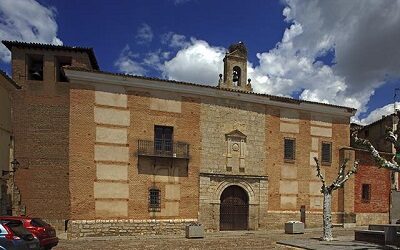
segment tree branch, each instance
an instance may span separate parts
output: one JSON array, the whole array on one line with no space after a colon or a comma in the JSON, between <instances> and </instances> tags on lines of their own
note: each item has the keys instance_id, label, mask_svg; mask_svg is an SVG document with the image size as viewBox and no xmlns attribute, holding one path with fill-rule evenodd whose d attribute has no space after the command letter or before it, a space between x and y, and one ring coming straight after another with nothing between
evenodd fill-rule
<instances>
[{"instance_id":1,"label":"tree branch","mask_svg":"<svg viewBox=\"0 0 400 250\"><path fill-rule=\"evenodd\" d=\"M397 145L397 137L393 131L391 129L387 129L386 132L386 137L385 139L395 145L396 143Z\"/></svg>"},{"instance_id":2,"label":"tree branch","mask_svg":"<svg viewBox=\"0 0 400 250\"><path fill-rule=\"evenodd\" d=\"M323 185L323 189L325 186L325 180L321 173L321 170L318 159L316 158L318 157L314 157L315 163L316 161L317 175L315 176L319 177Z\"/></svg>"},{"instance_id":3,"label":"tree branch","mask_svg":"<svg viewBox=\"0 0 400 250\"><path fill-rule=\"evenodd\" d=\"M345 169L347 165L348 160L346 157L343 162L339 168L338 174L335 181L331 184L329 188L332 190L334 190L335 185L344 178L344 175Z\"/></svg>"},{"instance_id":4,"label":"tree branch","mask_svg":"<svg viewBox=\"0 0 400 250\"><path fill-rule=\"evenodd\" d=\"M355 161L351 170L348 171L347 174L340 179L338 178L331 186L333 191L339 188L349 179L351 175L357 172L358 166L358 161ZM342 166L344 166L346 165L348 160L346 158L345 161Z\"/></svg>"},{"instance_id":5,"label":"tree branch","mask_svg":"<svg viewBox=\"0 0 400 250\"><path fill-rule=\"evenodd\" d=\"M396 152L399 152L400 148L400 141L398 140L399 138L399 134L400 132L398 128L396 131L397 132L393 132L390 128L386 130L386 135L385 139L393 144L393 145L396 150ZM398 161L397 163L399 163Z\"/></svg>"},{"instance_id":6,"label":"tree branch","mask_svg":"<svg viewBox=\"0 0 400 250\"><path fill-rule=\"evenodd\" d=\"M400 167L398 164L391 162L387 161L385 158L381 157L379 153L368 140L364 139L358 138L357 132L353 132L352 135L356 144L357 144L368 150L372 155L379 168L383 167L384 168L395 171L396 172L400 172Z\"/></svg>"},{"instance_id":7,"label":"tree branch","mask_svg":"<svg viewBox=\"0 0 400 250\"><path fill-rule=\"evenodd\" d=\"M346 158L345 158L341 166L340 166L337 179L343 178L346 166L347 166L348 159Z\"/></svg>"}]
</instances>

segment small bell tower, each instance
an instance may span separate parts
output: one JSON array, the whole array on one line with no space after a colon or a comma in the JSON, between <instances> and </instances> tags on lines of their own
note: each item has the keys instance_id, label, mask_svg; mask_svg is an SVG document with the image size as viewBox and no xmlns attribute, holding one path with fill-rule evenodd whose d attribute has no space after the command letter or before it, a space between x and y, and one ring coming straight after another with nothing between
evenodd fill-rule
<instances>
[{"instance_id":1,"label":"small bell tower","mask_svg":"<svg viewBox=\"0 0 400 250\"><path fill-rule=\"evenodd\" d=\"M229 46L228 51L223 59L224 63L224 75L220 74L219 84L218 85L220 88L233 89L250 92L252 92L251 79L247 79L247 50L243 42L238 42L240 43L233 44Z\"/></svg>"}]
</instances>

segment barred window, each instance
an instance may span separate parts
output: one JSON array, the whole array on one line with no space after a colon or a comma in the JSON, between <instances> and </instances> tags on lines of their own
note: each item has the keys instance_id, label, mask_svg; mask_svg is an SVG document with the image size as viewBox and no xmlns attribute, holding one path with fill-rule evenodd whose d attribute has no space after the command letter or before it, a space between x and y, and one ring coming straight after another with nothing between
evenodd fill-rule
<instances>
[{"instance_id":1,"label":"barred window","mask_svg":"<svg viewBox=\"0 0 400 250\"><path fill-rule=\"evenodd\" d=\"M369 202L371 198L371 185L369 184L362 184L362 195L361 193L362 197L360 198L362 198L362 202Z\"/></svg>"},{"instance_id":2,"label":"barred window","mask_svg":"<svg viewBox=\"0 0 400 250\"><path fill-rule=\"evenodd\" d=\"M295 139L293 138L284 138L284 160L293 161L295 160Z\"/></svg>"},{"instance_id":3,"label":"barred window","mask_svg":"<svg viewBox=\"0 0 400 250\"><path fill-rule=\"evenodd\" d=\"M160 190L156 188L152 188L150 189L149 190L149 211L160 211L161 207Z\"/></svg>"},{"instance_id":4,"label":"barred window","mask_svg":"<svg viewBox=\"0 0 400 250\"><path fill-rule=\"evenodd\" d=\"M322 142L322 150L321 154L322 158L321 162L324 164L330 165L332 161L332 143L330 142Z\"/></svg>"}]
</instances>

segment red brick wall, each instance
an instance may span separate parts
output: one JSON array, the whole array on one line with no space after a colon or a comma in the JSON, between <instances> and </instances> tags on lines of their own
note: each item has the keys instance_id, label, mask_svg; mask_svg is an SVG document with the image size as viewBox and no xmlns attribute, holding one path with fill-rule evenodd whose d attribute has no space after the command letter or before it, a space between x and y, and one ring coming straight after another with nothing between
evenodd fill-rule
<instances>
[{"instance_id":1,"label":"red brick wall","mask_svg":"<svg viewBox=\"0 0 400 250\"><path fill-rule=\"evenodd\" d=\"M129 173L130 184L129 217L137 219L150 219L155 217L160 218L171 218L148 213L148 190L153 184L154 176L150 174L139 173L137 151L137 140L154 140L154 125L174 126L173 137L175 142L183 142L189 144L189 151L190 157L188 167L188 172L179 177L180 190L179 215L172 218L197 218L199 209L199 180L200 158L200 100L195 98L186 97L182 96L181 100L182 104L182 113L174 113L150 110L150 97L158 97L158 94L145 92L129 92L128 103L131 113L131 125L129 133L130 159L131 163ZM156 186L161 189L161 207L164 208L165 200L165 182L155 182ZM180 172L186 172L184 164L176 162L182 168Z\"/></svg>"},{"instance_id":2,"label":"red brick wall","mask_svg":"<svg viewBox=\"0 0 400 250\"><path fill-rule=\"evenodd\" d=\"M22 90L15 91L13 105L13 123L15 138L15 158L22 164L16 174L16 184L21 194L21 205L26 208L26 215L42 217L48 219L68 219L70 215L69 170L69 89L68 83L56 83L55 62L55 56L69 56L73 57L72 63L76 65L89 64L89 60L87 54L51 50L29 49L14 48L12 52L12 74L15 81L22 86ZM37 81L27 80L26 61L26 54L40 54L44 56L43 81Z\"/></svg>"},{"instance_id":3,"label":"red brick wall","mask_svg":"<svg viewBox=\"0 0 400 250\"><path fill-rule=\"evenodd\" d=\"M70 179L69 183L71 204L71 219L93 219L95 216L95 205L93 183L96 178L96 168L94 160L94 144L96 133L94 119L94 92L91 88L87 89L87 86L82 86L71 84L70 93L70 120L69 127L70 131L69 144L69 173Z\"/></svg>"},{"instance_id":4,"label":"red brick wall","mask_svg":"<svg viewBox=\"0 0 400 250\"><path fill-rule=\"evenodd\" d=\"M315 177L317 172L310 165L311 140L313 136L309 133L312 125L310 122L311 117L311 113L307 112L300 112L299 119L299 128L300 132L295 134L291 133L286 133L280 132L280 113L279 108L268 107L266 114L266 124L267 128L265 142L267 151L266 154L266 166L268 178L268 210L288 210L299 211L301 205L305 205L307 211L320 211L323 209L311 209L310 204L309 183L313 181L320 182ZM332 162L330 166L326 166L322 165L321 167L325 172L324 176L327 183L332 183L337 176L338 169L340 165L341 161L339 154L341 148L349 146L349 123L348 119L342 118L343 119L336 118L332 120L332 138L325 139L320 137L320 142L323 140L332 142ZM299 187L299 192L297 196L297 207L292 209L280 209L280 203L279 184L281 173L281 167L284 165L290 165L297 169L297 179ZM283 143L285 137L296 138L296 159L294 163L285 163L283 157ZM339 205L340 201L338 192L333 192L332 203L332 211L336 212L339 211ZM352 178L345 185L351 185ZM320 154L320 145L319 147L319 156ZM349 163L347 168L351 167Z\"/></svg>"},{"instance_id":5,"label":"red brick wall","mask_svg":"<svg viewBox=\"0 0 400 250\"><path fill-rule=\"evenodd\" d=\"M390 189L391 188L390 171L382 168L378 168L369 153L364 151L356 150L356 157L359 161L359 168L355 176L355 200L354 198L355 212L358 213L380 213L389 211ZM362 201L362 184L371 184L371 196L370 202L366 203Z\"/></svg>"}]
</instances>

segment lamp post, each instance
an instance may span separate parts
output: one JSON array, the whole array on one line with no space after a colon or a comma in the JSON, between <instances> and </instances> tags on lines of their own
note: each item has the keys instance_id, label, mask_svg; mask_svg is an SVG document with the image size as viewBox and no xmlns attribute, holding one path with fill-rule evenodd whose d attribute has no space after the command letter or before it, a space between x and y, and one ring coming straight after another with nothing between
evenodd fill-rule
<instances>
[{"instance_id":1,"label":"lamp post","mask_svg":"<svg viewBox=\"0 0 400 250\"><path fill-rule=\"evenodd\" d=\"M13 161L11 161L12 170L2 170L2 176L6 175L10 173L13 173L19 168L20 164L15 158Z\"/></svg>"}]
</instances>

